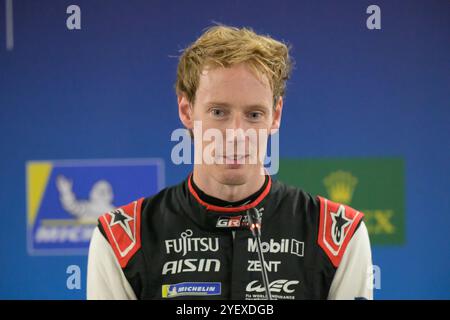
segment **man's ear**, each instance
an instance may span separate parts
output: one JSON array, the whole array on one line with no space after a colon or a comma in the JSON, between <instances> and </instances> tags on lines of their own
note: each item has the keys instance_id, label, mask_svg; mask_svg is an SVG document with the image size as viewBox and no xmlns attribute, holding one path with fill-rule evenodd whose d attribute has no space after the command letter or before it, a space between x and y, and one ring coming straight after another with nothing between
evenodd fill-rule
<instances>
[{"instance_id":1,"label":"man's ear","mask_svg":"<svg viewBox=\"0 0 450 320\"><path fill-rule=\"evenodd\" d=\"M190 130L193 129L193 125L192 110L191 105L186 96L184 95L180 95L177 97L178 101L178 105L179 117L181 121L186 128Z\"/></svg>"},{"instance_id":2,"label":"man's ear","mask_svg":"<svg viewBox=\"0 0 450 320\"><path fill-rule=\"evenodd\" d=\"M279 97L276 103L273 115L274 115L273 118L271 129L272 133L274 133L278 131L280 127L281 123L282 112L283 104L283 97Z\"/></svg>"}]
</instances>

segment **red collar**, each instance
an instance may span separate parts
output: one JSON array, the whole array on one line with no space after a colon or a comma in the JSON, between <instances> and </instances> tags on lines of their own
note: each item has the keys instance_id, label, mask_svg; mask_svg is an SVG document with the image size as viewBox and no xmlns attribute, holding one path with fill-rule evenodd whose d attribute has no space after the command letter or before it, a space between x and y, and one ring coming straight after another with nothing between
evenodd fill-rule
<instances>
[{"instance_id":1,"label":"red collar","mask_svg":"<svg viewBox=\"0 0 450 320\"><path fill-rule=\"evenodd\" d=\"M197 201L209 211L222 212L238 212L245 211L251 208L255 207L266 197L269 192L271 188L272 181L270 175L267 185L263 191L255 200L248 204L236 207L222 207L210 204L202 200L198 195L194 189L191 182L193 173L191 173L188 179L188 187L190 192Z\"/></svg>"}]
</instances>

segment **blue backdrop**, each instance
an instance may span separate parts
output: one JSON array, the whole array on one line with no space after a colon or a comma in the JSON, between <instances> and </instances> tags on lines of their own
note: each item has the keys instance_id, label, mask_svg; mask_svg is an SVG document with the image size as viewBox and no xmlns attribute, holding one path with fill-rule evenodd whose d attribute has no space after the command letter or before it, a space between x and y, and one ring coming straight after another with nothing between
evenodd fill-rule
<instances>
[{"instance_id":1,"label":"blue backdrop","mask_svg":"<svg viewBox=\"0 0 450 320\"><path fill-rule=\"evenodd\" d=\"M0 298L46 298L79 299L85 297L86 256L28 256L26 242L26 209L25 164L28 160L51 159L137 158L164 158L166 165L166 185L177 183L188 174L190 167L173 165L170 160L172 130L180 126L173 87L179 51L201 34L202 30L215 21L236 26L251 26L256 32L266 33L291 43L297 66L288 85L281 135L281 158L313 157L400 157L405 159L406 189L406 244L401 246L373 248L373 260L382 270L381 289L375 292L375 298L450 298L450 149L448 141L450 137L450 2L446 1L210 1L136 1L81 1L14 1L14 49L6 50L5 0L0 0L0 204ZM66 25L66 7L75 3L81 7L81 30L67 30ZM80 265L83 277L81 290L68 290L66 268L71 264ZM381 30L368 30L366 8L374 3L381 8Z\"/></svg>"}]
</instances>

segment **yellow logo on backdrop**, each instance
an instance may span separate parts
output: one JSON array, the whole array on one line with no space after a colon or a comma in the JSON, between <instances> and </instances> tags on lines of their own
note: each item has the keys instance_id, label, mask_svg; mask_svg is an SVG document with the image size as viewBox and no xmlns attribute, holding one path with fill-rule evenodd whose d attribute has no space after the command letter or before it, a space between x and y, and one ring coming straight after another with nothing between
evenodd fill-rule
<instances>
[{"instance_id":1,"label":"yellow logo on backdrop","mask_svg":"<svg viewBox=\"0 0 450 320\"><path fill-rule=\"evenodd\" d=\"M391 222L392 217L393 219L394 211L389 209L387 210L367 210L363 211L365 215L365 219L367 228L370 234L394 234L396 231L395 225Z\"/></svg>"},{"instance_id":2,"label":"yellow logo on backdrop","mask_svg":"<svg viewBox=\"0 0 450 320\"><path fill-rule=\"evenodd\" d=\"M339 171L333 172L324 178L323 182L332 201L345 204L350 204L352 199L354 190L359 180L350 173L340 170Z\"/></svg>"},{"instance_id":3,"label":"yellow logo on backdrop","mask_svg":"<svg viewBox=\"0 0 450 320\"><path fill-rule=\"evenodd\" d=\"M355 188L358 183L358 179L349 172L341 170L331 173L323 179L324 184L327 190L329 197L332 201L349 205L351 203ZM395 233L395 227L391 220L394 214L393 210L367 209L369 210L363 210L367 227L370 234L391 234Z\"/></svg>"}]
</instances>

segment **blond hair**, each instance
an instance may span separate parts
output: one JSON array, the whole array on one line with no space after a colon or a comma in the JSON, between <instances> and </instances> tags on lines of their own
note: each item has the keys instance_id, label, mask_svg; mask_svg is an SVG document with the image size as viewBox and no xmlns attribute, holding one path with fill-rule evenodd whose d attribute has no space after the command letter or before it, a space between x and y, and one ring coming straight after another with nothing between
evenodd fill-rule
<instances>
[{"instance_id":1,"label":"blond hair","mask_svg":"<svg viewBox=\"0 0 450 320\"><path fill-rule=\"evenodd\" d=\"M218 25L209 28L193 43L184 50L179 60L177 71L177 78L175 86L176 94L180 95L184 94L191 103L194 103L196 92L198 87L200 75L205 67L229 67L241 63L246 63L257 76L266 76L272 89L274 101L280 96L284 96L286 88L286 82L289 78L293 63L289 53L289 47L285 44L270 37L256 34L253 30L246 28L240 28Z\"/></svg>"}]
</instances>

